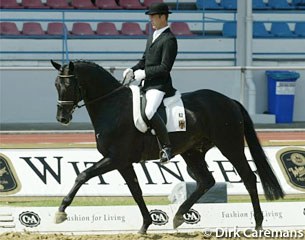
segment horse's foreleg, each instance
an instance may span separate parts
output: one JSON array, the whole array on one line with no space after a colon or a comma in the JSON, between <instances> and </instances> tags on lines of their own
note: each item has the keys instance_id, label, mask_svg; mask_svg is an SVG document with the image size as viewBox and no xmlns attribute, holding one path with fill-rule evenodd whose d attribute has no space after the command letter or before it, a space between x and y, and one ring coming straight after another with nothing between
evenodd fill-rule
<instances>
[{"instance_id":1,"label":"horse's foreleg","mask_svg":"<svg viewBox=\"0 0 305 240\"><path fill-rule=\"evenodd\" d=\"M142 195L142 191L139 185L138 180L133 167L132 165L131 165L126 168L119 170L120 172L127 184L133 197L140 209L141 213L143 217L143 224L141 228L138 233L142 234L146 234L148 227L152 224L152 220Z\"/></svg>"},{"instance_id":2,"label":"horse's foreleg","mask_svg":"<svg viewBox=\"0 0 305 240\"><path fill-rule=\"evenodd\" d=\"M198 151L192 151L192 150L182 154L182 155L192 173L193 173L195 178L197 182L197 186L195 191L190 195L188 199L185 200L179 208L174 218L173 223L174 228L179 227L184 221L183 215L188 212L191 207L196 203L198 199L212 187L216 183L212 175L208 170L207 166L204 161L204 156L205 154Z\"/></svg>"},{"instance_id":3,"label":"horse's foreleg","mask_svg":"<svg viewBox=\"0 0 305 240\"><path fill-rule=\"evenodd\" d=\"M65 213L65 209L71 204L76 194L82 185L92 178L110 171L114 169L114 164L112 164L112 162L110 158L103 158L103 159L93 165L89 168L85 170L78 175L72 188L65 198L64 197L57 213L56 212L55 221L56 223L60 223L66 220L67 218L67 214Z\"/></svg>"}]
</instances>

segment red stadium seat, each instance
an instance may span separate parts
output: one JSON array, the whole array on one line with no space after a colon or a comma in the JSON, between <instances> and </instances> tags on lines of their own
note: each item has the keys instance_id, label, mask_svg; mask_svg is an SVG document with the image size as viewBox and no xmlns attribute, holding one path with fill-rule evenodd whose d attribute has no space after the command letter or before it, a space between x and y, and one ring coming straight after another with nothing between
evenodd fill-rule
<instances>
[{"instance_id":1,"label":"red stadium seat","mask_svg":"<svg viewBox=\"0 0 305 240\"><path fill-rule=\"evenodd\" d=\"M89 23L79 22L75 22L77 23L73 23L72 30L72 34L75 35L84 36L88 36L95 35L95 34L92 29L90 24Z\"/></svg>"},{"instance_id":2,"label":"red stadium seat","mask_svg":"<svg viewBox=\"0 0 305 240\"><path fill-rule=\"evenodd\" d=\"M22 6L19 4L18 4L16 0L0 0L0 8L9 9L16 9L23 8L23 6Z\"/></svg>"},{"instance_id":3,"label":"red stadium seat","mask_svg":"<svg viewBox=\"0 0 305 240\"><path fill-rule=\"evenodd\" d=\"M46 4L51 8L54 9L73 9L73 7L68 4L67 0L47 0Z\"/></svg>"},{"instance_id":4,"label":"red stadium seat","mask_svg":"<svg viewBox=\"0 0 305 240\"><path fill-rule=\"evenodd\" d=\"M162 3L165 1L161 0L144 0L143 3L143 4L147 9L151 4L156 3Z\"/></svg>"},{"instance_id":5,"label":"red stadium seat","mask_svg":"<svg viewBox=\"0 0 305 240\"><path fill-rule=\"evenodd\" d=\"M154 31L154 29L152 27L151 23L150 22L146 24L145 29L145 34L148 35L152 35Z\"/></svg>"},{"instance_id":6,"label":"red stadium seat","mask_svg":"<svg viewBox=\"0 0 305 240\"><path fill-rule=\"evenodd\" d=\"M116 27L114 23L108 22L100 22L102 23L98 23L96 32L98 36L99 35L110 36L115 36L120 35L120 34Z\"/></svg>"},{"instance_id":7,"label":"red stadium seat","mask_svg":"<svg viewBox=\"0 0 305 240\"><path fill-rule=\"evenodd\" d=\"M94 5L93 4L91 1L92 0L72 0L72 1L71 5L76 8L79 9L96 9L98 8Z\"/></svg>"},{"instance_id":8,"label":"red stadium seat","mask_svg":"<svg viewBox=\"0 0 305 240\"><path fill-rule=\"evenodd\" d=\"M24 8L35 9L40 9L49 8L49 7L42 3L41 0L22 0L22 6L23 4Z\"/></svg>"},{"instance_id":9,"label":"red stadium seat","mask_svg":"<svg viewBox=\"0 0 305 240\"><path fill-rule=\"evenodd\" d=\"M17 27L15 23L13 22L0 22L0 35L20 35L20 32Z\"/></svg>"},{"instance_id":10,"label":"red stadium seat","mask_svg":"<svg viewBox=\"0 0 305 240\"><path fill-rule=\"evenodd\" d=\"M45 35L45 33L42 28L40 23L34 22L27 22L23 24L22 33L25 35L33 35L31 36L37 35L37 36L41 35Z\"/></svg>"},{"instance_id":11,"label":"red stadium seat","mask_svg":"<svg viewBox=\"0 0 305 240\"><path fill-rule=\"evenodd\" d=\"M47 34L50 35L55 35L59 36L60 35L64 35L65 31L64 32L65 26L62 22L50 22L52 23L48 23L47 30ZM68 31L67 29L67 34L69 34Z\"/></svg>"},{"instance_id":12,"label":"red stadium seat","mask_svg":"<svg viewBox=\"0 0 305 240\"><path fill-rule=\"evenodd\" d=\"M146 9L146 7L142 5L139 1L140 0L120 0L120 7L121 5L124 9L128 9L139 10Z\"/></svg>"},{"instance_id":13,"label":"red stadium seat","mask_svg":"<svg viewBox=\"0 0 305 240\"><path fill-rule=\"evenodd\" d=\"M95 4L98 8L103 9L122 9L122 7L118 5L116 1L114 0L96 0Z\"/></svg>"},{"instance_id":14,"label":"red stadium seat","mask_svg":"<svg viewBox=\"0 0 305 240\"><path fill-rule=\"evenodd\" d=\"M143 31L141 29L139 24L138 23L130 22L126 22L122 24L121 32L123 35L136 36L140 36L144 35Z\"/></svg>"},{"instance_id":15,"label":"red stadium seat","mask_svg":"<svg viewBox=\"0 0 305 240\"><path fill-rule=\"evenodd\" d=\"M184 22L172 22L170 26L172 32L177 36L190 36L194 35L190 30L188 24Z\"/></svg>"}]
</instances>

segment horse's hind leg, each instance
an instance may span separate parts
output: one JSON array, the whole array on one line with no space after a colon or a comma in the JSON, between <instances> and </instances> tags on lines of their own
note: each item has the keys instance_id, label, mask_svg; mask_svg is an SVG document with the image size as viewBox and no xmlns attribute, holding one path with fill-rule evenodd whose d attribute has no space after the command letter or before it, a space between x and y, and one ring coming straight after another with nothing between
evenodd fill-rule
<instances>
[{"instance_id":1,"label":"horse's hind leg","mask_svg":"<svg viewBox=\"0 0 305 240\"><path fill-rule=\"evenodd\" d=\"M235 147L231 145L228 150L226 150L219 148L223 155L228 158L228 159L233 165L237 171L243 181L244 184L250 196L254 212L254 216L256 223L256 227L254 227L258 230L262 228L263 216L260 206L260 205L257 188L256 183L256 177L249 165L245 155L244 152L244 147L240 148L241 147Z\"/></svg>"},{"instance_id":2,"label":"horse's hind leg","mask_svg":"<svg viewBox=\"0 0 305 240\"><path fill-rule=\"evenodd\" d=\"M197 150L190 150L182 154L182 155L187 165L193 174L195 179L196 179L197 185L196 189L189 197L179 208L174 218L173 222L174 228L179 227L184 221L183 215L188 212L191 207L197 202L199 198L211 188L215 183L214 177L212 175L208 170L206 163L204 160L205 154L207 152L201 152Z\"/></svg>"},{"instance_id":3,"label":"horse's hind leg","mask_svg":"<svg viewBox=\"0 0 305 240\"><path fill-rule=\"evenodd\" d=\"M67 195L63 200L55 217L55 221L56 223L60 223L66 220L67 218L67 214L65 213L65 209L71 204L77 192L83 184L93 177L100 175L115 169L115 166L110 158L103 158L103 159L96 163L94 165L80 173L77 177L75 181L75 183L70 191Z\"/></svg>"},{"instance_id":4,"label":"horse's hind leg","mask_svg":"<svg viewBox=\"0 0 305 240\"><path fill-rule=\"evenodd\" d=\"M137 176L136 175L132 165L131 165L126 168L121 170L119 170L121 174L126 182L134 199L139 207L142 215L143 217L143 224L141 228L138 233L142 234L146 234L148 227L152 224L152 220L142 195L142 191L139 185Z\"/></svg>"}]
</instances>

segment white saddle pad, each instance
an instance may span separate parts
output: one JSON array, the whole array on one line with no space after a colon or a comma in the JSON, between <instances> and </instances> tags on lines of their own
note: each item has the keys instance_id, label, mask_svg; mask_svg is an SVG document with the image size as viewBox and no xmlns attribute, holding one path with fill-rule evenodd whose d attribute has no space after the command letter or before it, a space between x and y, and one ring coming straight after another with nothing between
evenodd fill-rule
<instances>
[{"instance_id":1,"label":"white saddle pad","mask_svg":"<svg viewBox=\"0 0 305 240\"><path fill-rule=\"evenodd\" d=\"M181 95L177 90L174 96L167 98L164 99L163 102L165 106L167 118L167 123L166 125L168 132L186 131L186 122L185 111L183 103L181 97ZM140 104L140 88L137 86L130 86L131 91L132 89L133 99L133 115L134 123L135 125L138 130L144 133L146 132L148 128L141 115Z\"/></svg>"}]
</instances>

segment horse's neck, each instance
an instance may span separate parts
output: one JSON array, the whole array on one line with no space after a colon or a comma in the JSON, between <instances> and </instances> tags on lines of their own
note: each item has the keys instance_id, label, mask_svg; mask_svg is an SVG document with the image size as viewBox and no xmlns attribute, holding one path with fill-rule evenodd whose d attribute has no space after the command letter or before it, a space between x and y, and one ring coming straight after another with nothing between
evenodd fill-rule
<instances>
[{"instance_id":1,"label":"horse's neck","mask_svg":"<svg viewBox=\"0 0 305 240\"><path fill-rule=\"evenodd\" d=\"M80 87L81 85L84 101L85 101L87 110L94 128L96 130L98 124L97 123L101 121L101 116L105 115L109 106L109 99L113 98L106 95L111 95L111 93L121 86L122 86L110 73L103 69L94 68L89 71L85 71L81 68L78 72L78 77L80 81Z\"/></svg>"},{"instance_id":2,"label":"horse's neck","mask_svg":"<svg viewBox=\"0 0 305 240\"><path fill-rule=\"evenodd\" d=\"M83 91L85 96L83 96L85 101L91 101L95 99L96 98L101 97L110 93L117 88L121 86L121 84L108 72L102 68L101 67L93 66L95 67L84 69L86 68L78 68L78 77L80 81L80 85Z\"/></svg>"}]
</instances>

